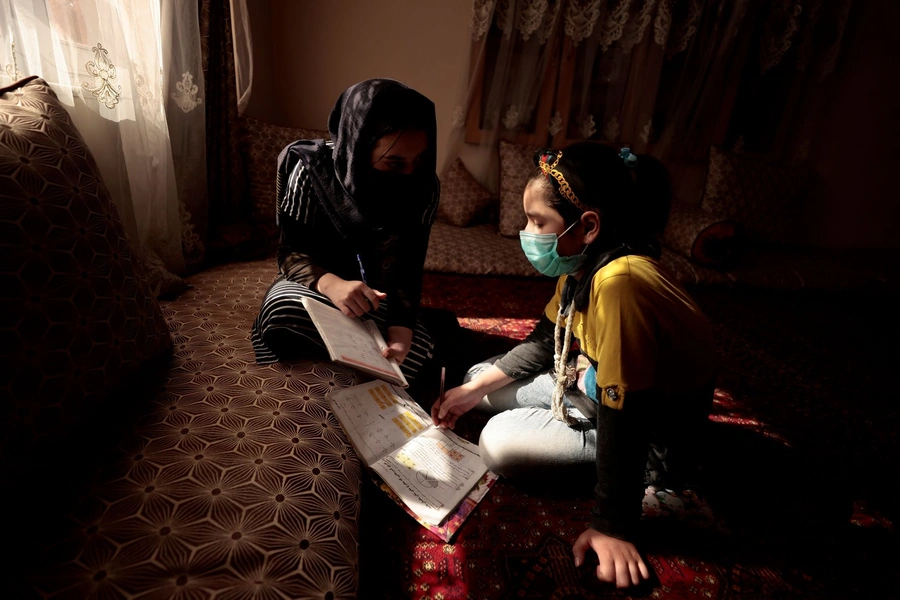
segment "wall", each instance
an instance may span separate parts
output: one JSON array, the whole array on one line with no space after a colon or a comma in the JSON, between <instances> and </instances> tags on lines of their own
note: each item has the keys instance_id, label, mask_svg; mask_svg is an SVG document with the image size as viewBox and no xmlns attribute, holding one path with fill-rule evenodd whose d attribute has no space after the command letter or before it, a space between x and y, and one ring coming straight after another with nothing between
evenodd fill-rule
<instances>
[{"instance_id":1,"label":"wall","mask_svg":"<svg viewBox=\"0 0 900 600\"><path fill-rule=\"evenodd\" d=\"M439 138L438 165L442 164L446 154L453 112L459 101L469 50L468 30L471 0L420 1L416 0L339 0L335 1L253 0L249 5L255 47L261 44L270 46L268 58L261 53L254 55L255 80L270 79L261 86L271 95L270 107L251 102L250 114L280 125L326 129L328 115L340 93L352 84L368 78L383 77L397 79L427 96L435 103Z\"/></svg>"},{"instance_id":2,"label":"wall","mask_svg":"<svg viewBox=\"0 0 900 600\"><path fill-rule=\"evenodd\" d=\"M809 232L813 243L831 247L900 248L900 237L897 230L900 220L898 177L900 173L900 78L900 53L897 49L895 28L900 19L900 3L893 0L856 0L854 17L849 23L842 56L834 75L833 95L822 123L823 128L816 147L811 150L811 160L820 180L821 189L817 191L815 204L808 213Z\"/></svg>"}]
</instances>

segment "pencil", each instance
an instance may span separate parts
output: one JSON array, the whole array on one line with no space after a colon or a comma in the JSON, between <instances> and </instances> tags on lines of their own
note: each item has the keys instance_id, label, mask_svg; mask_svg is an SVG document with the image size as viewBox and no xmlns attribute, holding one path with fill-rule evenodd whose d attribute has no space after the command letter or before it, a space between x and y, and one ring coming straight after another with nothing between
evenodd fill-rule
<instances>
[{"instance_id":1,"label":"pencil","mask_svg":"<svg viewBox=\"0 0 900 600\"><path fill-rule=\"evenodd\" d=\"M445 378L446 369L443 367L441 368L440 387L439 398L439 402L442 403L444 398Z\"/></svg>"}]
</instances>

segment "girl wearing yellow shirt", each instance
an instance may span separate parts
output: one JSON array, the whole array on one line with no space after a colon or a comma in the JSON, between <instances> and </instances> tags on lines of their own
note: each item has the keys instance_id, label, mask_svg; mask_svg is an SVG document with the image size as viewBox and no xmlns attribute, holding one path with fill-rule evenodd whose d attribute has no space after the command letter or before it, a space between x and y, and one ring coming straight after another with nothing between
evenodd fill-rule
<instances>
[{"instance_id":1,"label":"girl wearing yellow shirt","mask_svg":"<svg viewBox=\"0 0 900 600\"><path fill-rule=\"evenodd\" d=\"M626 588L650 577L633 541L645 484L668 485L691 476L711 403L715 352L710 324L687 292L658 262L660 250L656 240L667 219L672 190L666 169L654 158L583 141L562 150L542 149L535 153L536 168L525 187L523 201L528 225L519 235L525 255L542 274L559 278L556 291L534 331L512 351L471 367L461 386L450 390L431 408L435 425L453 428L458 417L473 408L493 414L480 436L481 455L491 470L506 477L584 477L585 465L596 467L595 503L589 528L574 542L573 557L577 567L589 548L598 555L597 578Z\"/></svg>"}]
</instances>

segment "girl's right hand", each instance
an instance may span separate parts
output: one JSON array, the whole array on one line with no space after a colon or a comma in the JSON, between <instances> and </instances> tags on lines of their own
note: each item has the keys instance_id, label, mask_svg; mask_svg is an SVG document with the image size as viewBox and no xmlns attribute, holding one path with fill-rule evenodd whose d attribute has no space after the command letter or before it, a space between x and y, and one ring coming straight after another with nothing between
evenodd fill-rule
<instances>
[{"instance_id":1,"label":"girl's right hand","mask_svg":"<svg viewBox=\"0 0 900 600\"><path fill-rule=\"evenodd\" d=\"M434 425L443 428L454 428L457 419L479 403L484 395L483 389L472 380L458 387L448 390L445 394L443 400L438 399L431 408L431 414Z\"/></svg>"},{"instance_id":2,"label":"girl's right hand","mask_svg":"<svg viewBox=\"0 0 900 600\"><path fill-rule=\"evenodd\" d=\"M328 297L341 312L348 317L361 316L369 311L378 310L380 301L386 298L387 294L371 288L361 281L351 281L345 280L331 273L327 273L320 278L316 286L318 292Z\"/></svg>"}]
</instances>

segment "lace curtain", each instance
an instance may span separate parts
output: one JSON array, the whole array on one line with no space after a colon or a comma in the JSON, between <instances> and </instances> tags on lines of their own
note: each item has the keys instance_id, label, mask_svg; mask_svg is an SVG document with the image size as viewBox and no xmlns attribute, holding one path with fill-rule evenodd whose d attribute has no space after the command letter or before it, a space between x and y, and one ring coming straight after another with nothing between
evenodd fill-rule
<instances>
[{"instance_id":1,"label":"lace curtain","mask_svg":"<svg viewBox=\"0 0 900 600\"><path fill-rule=\"evenodd\" d=\"M523 0L474 0L470 28L472 44L471 67L466 95L456 111L454 122L457 140L492 148L500 138L533 146L552 145L558 147L586 138L629 147L638 152L649 152L670 163L705 160L710 144L731 141L753 137L754 149L764 152L787 152L784 144L810 134L810 118L810 104L820 83L834 69L852 0ZM478 160L466 160L471 171L492 187L496 185L495 153L482 152Z\"/></svg>"},{"instance_id":2,"label":"lace curtain","mask_svg":"<svg viewBox=\"0 0 900 600\"><path fill-rule=\"evenodd\" d=\"M158 292L178 284L178 276L200 261L205 251L200 237L207 208L205 168L206 160L204 99L197 4L178 0L9 0L0 4L0 81L7 83L32 74L45 79L65 104L96 159L134 245L151 270L151 276Z\"/></svg>"}]
</instances>

